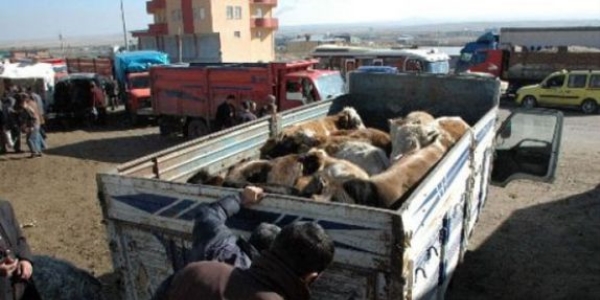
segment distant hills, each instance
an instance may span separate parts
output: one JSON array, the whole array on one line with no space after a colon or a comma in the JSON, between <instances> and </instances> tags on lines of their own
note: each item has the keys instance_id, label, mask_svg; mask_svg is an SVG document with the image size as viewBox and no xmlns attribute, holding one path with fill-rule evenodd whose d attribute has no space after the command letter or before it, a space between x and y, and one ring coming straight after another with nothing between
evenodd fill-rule
<instances>
[{"instance_id":1,"label":"distant hills","mask_svg":"<svg viewBox=\"0 0 600 300\"><path fill-rule=\"evenodd\" d=\"M600 19L592 20L565 20L539 21L509 21L487 22L446 22L442 23L427 19L416 18L399 21L371 22L348 24L327 24L283 26L278 30L278 35L292 35L306 33L317 34L343 32L346 33L360 33L371 32L375 34L382 31L393 31L399 34L405 33L426 32L464 31L483 31L490 28L513 27L552 27L575 26L600 26ZM120 45L124 42L122 34L116 33L115 34L77 37L71 37L65 36L63 42L65 47L78 47L112 45ZM40 39L9 41L0 41L0 48L21 48L28 47L57 48L62 45L58 38L54 39Z\"/></svg>"},{"instance_id":2,"label":"distant hills","mask_svg":"<svg viewBox=\"0 0 600 300\"><path fill-rule=\"evenodd\" d=\"M280 28L278 34L292 34L309 32L315 34L340 31L350 33L358 31L360 32L395 29L404 32L431 32L458 31L463 30L482 31L490 28L513 27L559 27L582 26L600 26L600 18L595 20L560 20L510 21L478 22L437 22L434 20L416 18L397 21L373 22L349 24L331 24L305 25L285 26Z\"/></svg>"}]
</instances>

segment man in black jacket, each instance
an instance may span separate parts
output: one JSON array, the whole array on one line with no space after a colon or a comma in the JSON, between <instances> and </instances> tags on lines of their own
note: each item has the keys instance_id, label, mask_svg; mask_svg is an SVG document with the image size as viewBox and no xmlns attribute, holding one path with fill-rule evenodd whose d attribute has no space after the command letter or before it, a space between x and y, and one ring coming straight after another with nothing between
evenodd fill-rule
<instances>
[{"instance_id":1,"label":"man in black jacket","mask_svg":"<svg viewBox=\"0 0 600 300\"><path fill-rule=\"evenodd\" d=\"M32 258L29 247L25 238L15 217L14 212L10 203L0 199L0 299L5 299L9 300L16 299L21 300L38 299L37 293L34 286L30 280L32 275L33 269L31 262Z\"/></svg>"},{"instance_id":2,"label":"man in black jacket","mask_svg":"<svg viewBox=\"0 0 600 300\"><path fill-rule=\"evenodd\" d=\"M215 121L215 126L214 130L217 131L231 127L235 125L236 115L236 111L234 103L235 96L229 95L224 102L220 104L217 108L216 116Z\"/></svg>"},{"instance_id":3,"label":"man in black jacket","mask_svg":"<svg viewBox=\"0 0 600 300\"><path fill-rule=\"evenodd\" d=\"M225 224L228 219L238 213L242 206L250 206L259 202L263 196L263 189L256 187L248 186L239 194L228 195L212 203L201 204L195 218L193 233L194 238L190 255L190 263L200 261L215 261L225 263L243 269L249 268L253 260L257 258L262 251L269 248L280 230L278 226L271 224L263 223L258 226L247 241L237 235ZM166 299L166 294L174 275L171 275L159 286L152 299Z\"/></svg>"}]
</instances>

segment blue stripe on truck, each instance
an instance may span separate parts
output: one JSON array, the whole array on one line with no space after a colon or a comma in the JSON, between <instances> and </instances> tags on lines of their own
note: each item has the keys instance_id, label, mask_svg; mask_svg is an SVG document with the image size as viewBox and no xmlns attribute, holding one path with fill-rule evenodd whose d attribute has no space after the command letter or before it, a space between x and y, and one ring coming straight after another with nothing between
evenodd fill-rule
<instances>
[{"instance_id":1,"label":"blue stripe on truck","mask_svg":"<svg viewBox=\"0 0 600 300\"><path fill-rule=\"evenodd\" d=\"M437 184L436 188L431 191L423 202L419 207L419 211L429 205L433 201L437 202L445 195L448 188L452 186L458 174L462 169L466 163L469 156L469 148L467 147L463 152L457 161L451 167L448 173L444 177L441 182ZM481 131L476 134L477 146L482 140L493 128L495 123L495 119L492 119L483 127ZM429 215L434 210L429 210L423 219L424 220L428 219Z\"/></svg>"}]
</instances>

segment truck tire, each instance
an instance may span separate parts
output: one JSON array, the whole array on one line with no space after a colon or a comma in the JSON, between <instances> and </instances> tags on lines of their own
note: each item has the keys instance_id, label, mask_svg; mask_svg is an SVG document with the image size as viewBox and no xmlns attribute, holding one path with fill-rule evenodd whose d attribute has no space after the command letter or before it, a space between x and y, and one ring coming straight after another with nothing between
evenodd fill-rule
<instances>
[{"instance_id":1,"label":"truck tire","mask_svg":"<svg viewBox=\"0 0 600 300\"><path fill-rule=\"evenodd\" d=\"M187 135L186 135L188 139L193 139L209 134L209 131L208 127L204 121L199 119L192 119L188 124L186 130Z\"/></svg>"},{"instance_id":2,"label":"truck tire","mask_svg":"<svg viewBox=\"0 0 600 300\"><path fill-rule=\"evenodd\" d=\"M581 109L584 114L591 114L596 113L598 109L598 105L596 101L592 99L585 99L581 105Z\"/></svg>"},{"instance_id":3,"label":"truck tire","mask_svg":"<svg viewBox=\"0 0 600 300\"><path fill-rule=\"evenodd\" d=\"M533 108L537 106L537 102L536 97L528 95L530 96L525 96L522 101L521 106L525 108Z\"/></svg>"}]
</instances>

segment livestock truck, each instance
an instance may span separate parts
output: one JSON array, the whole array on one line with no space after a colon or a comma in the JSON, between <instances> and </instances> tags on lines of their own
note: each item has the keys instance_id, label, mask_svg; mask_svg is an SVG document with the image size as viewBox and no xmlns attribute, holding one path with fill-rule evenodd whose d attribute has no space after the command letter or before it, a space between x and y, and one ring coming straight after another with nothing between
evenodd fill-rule
<instances>
[{"instance_id":1,"label":"livestock truck","mask_svg":"<svg viewBox=\"0 0 600 300\"><path fill-rule=\"evenodd\" d=\"M344 92L344 83L339 71L319 70L311 69L318 62L314 60L302 60L304 61L260 63L193 63L155 67L150 70L152 99L152 107L158 119L161 134L168 134L181 131L185 137L194 138L205 135L218 129L214 126L217 108L230 95L235 97L235 105L239 108L244 100L253 100L260 106L268 103L267 95L275 95L277 108L282 111L303 105L310 102L334 98Z\"/></svg>"},{"instance_id":2,"label":"livestock truck","mask_svg":"<svg viewBox=\"0 0 600 300\"><path fill-rule=\"evenodd\" d=\"M376 208L350 204L319 202L299 197L269 194L256 206L243 210L227 222L235 232L247 237L252 229L262 221L282 225L305 219L318 222L334 240L336 249L333 263L312 287L314 299L442 299L454 271L464 255L472 232L487 198L490 181L503 185L518 177L552 182L557 164L562 128L562 113L549 110L515 111L502 125L498 127L499 81L492 78L472 75L439 75L350 73L348 94L283 112L200 138L121 165L112 171L97 175L98 195L106 225L114 269L121 278L120 293L125 300L148 299L165 277L186 265L192 240L193 219L201 203L211 202L240 190L221 187L187 184L186 180L200 170L215 174L222 172L246 159L258 158L261 146L270 138L290 126L336 113L348 105L356 109L367 126L387 130L388 119L406 115L414 110L425 110L437 116L457 115L473 126L428 173L410 194L407 201L397 210Z\"/></svg>"},{"instance_id":3,"label":"livestock truck","mask_svg":"<svg viewBox=\"0 0 600 300\"><path fill-rule=\"evenodd\" d=\"M581 70L600 69L600 27L557 27L555 28L501 28L499 34L491 31L479 37L476 41L467 43L461 50L461 55L456 67L456 72L462 72L466 71L488 73L508 82L508 95L512 96L521 86L539 83L546 77L554 72L564 70Z\"/></svg>"},{"instance_id":4,"label":"livestock truck","mask_svg":"<svg viewBox=\"0 0 600 300\"><path fill-rule=\"evenodd\" d=\"M168 64L170 63L168 55L158 51L144 50L146 51L136 51L119 53L114 56L114 69L115 75L119 88L119 94L132 122L137 123L140 118L147 118L153 116L152 111L151 92L150 87L149 70L152 66Z\"/></svg>"}]
</instances>

